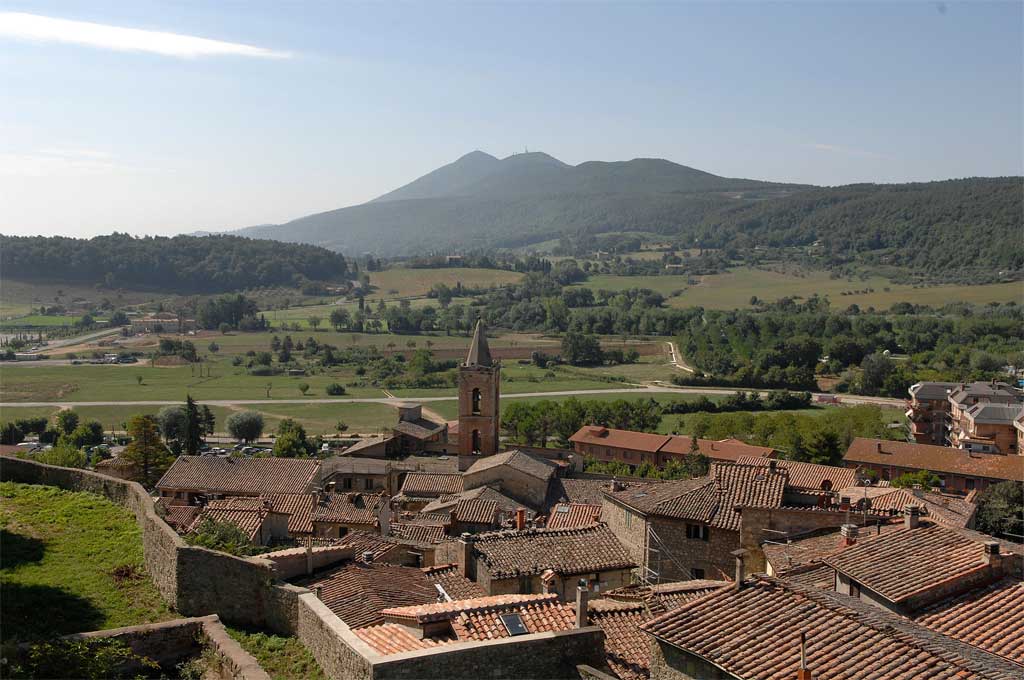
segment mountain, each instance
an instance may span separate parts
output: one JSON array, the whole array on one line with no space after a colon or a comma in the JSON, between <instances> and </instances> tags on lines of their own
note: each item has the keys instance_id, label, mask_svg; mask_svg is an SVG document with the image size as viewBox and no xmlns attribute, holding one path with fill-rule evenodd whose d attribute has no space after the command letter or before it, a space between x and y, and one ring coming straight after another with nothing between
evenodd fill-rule
<instances>
[{"instance_id":1,"label":"mountain","mask_svg":"<svg viewBox=\"0 0 1024 680\"><path fill-rule=\"evenodd\" d=\"M789 194L807 187L745 179L725 178L660 159L638 159L622 162L586 162L574 167L542 152L516 154L501 160L477 150L367 203L304 217L282 225L261 225L236 232L246 236L310 243L350 253L375 252L389 256L447 249L524 245L580 229L599 231L634 230L665 232L684 228L711 207Z\"/></svg>"}]
</instances>

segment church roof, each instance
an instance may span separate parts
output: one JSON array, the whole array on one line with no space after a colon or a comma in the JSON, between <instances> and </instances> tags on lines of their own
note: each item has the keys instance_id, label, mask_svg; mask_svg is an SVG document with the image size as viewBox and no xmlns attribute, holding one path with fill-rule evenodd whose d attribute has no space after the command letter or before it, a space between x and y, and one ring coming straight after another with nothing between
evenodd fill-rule
<instances>
[{"instance_id":1,"label":"church roof","mask_svg":"<svg viewBox=\"0 0 1024 680\"><path fill-rule=\"evenodd\" d=\"M492 366L493 362L486 338L486 330L483 324L482 320L478 320L475 328L474 333L466 360L465 365L470 366Z\"/></svg>"}]
</instances>

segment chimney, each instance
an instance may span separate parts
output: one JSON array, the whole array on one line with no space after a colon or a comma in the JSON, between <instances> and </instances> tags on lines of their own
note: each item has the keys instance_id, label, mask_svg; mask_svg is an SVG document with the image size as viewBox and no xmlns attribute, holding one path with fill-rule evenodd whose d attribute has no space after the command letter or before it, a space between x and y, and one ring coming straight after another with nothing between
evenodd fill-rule
<instances>
[{"instance_id":1,"label":"chimney","mask_svg":"<svg viewBox=\"0 0 1024 680\"><path fill-rule=\"evenodd\" d=\"M845 511L849 510L851 506L851 498L848 496L840 496L840 510Z\"/></svg>"},{"instance_id":2,"label":"chimney","mask_svg":"<svg viewBox=\"0 0 1024 680\"><path fill-rule=\"evenodd\" d=\"M308 576L313 573L312 543L313 542L308 542L305 547L306 567L306 572Z\"/></svg>"},{"instance_id":3,"label":"chimney","mask_svg":"<svg viewBox=\"0 0 1024 680\"><path fill-rule=\"evenodd\" d=\"M517 508L515 518L515 526L516 530L524 530L526 527L526 512L524 508Z\"/></svg>"},{"instance_id":4,"label":"chimney","mask_svg":"<svg viewBox=\"0 0 1024 680\"><path fill-rule=\"evenodd\" d=\"M915 497L919 498L923 498L923 492L922 488L920 484L913 484L912 487L911 492Z\"/></svg>"},{"instance_id":5,"label":"chimney","mask_svg":"<svg viewBox=\"0 0 1024 680\"><path fill-rule=\"evenodd\" d=\"M904 523L906 529L915 529L919 527L920 513L920 507L913 504L907 504L904 510Z\"/></svg>"},{"instance_id":6,"label":"chimney","mask_svg":"<svg viewBox=\"0 0 1024 680\"><path fill-rule=\"evenodd\" d=\"M798 671L798 680L814 680L814 676L811 671L807 668L806 653L806 633L801 631L800 638L800 665Z\"/></svg>"},{"instance_id":7,"label":"chimney","mask_svg":"<svg viewBox=\"0 0 1024 680\"><path fill-rule=\"evenodd\" d=\"M576 594L576 629L587 627L588 623L588 608L589 592L585 585L585 581L580 580Z\"/></svg>"},{"instance_id":8,"label":"chimney","mask_svg":"<svg viewBox=\"0 0 1024 680\"><path fill-rule=\"evenodd\" d=\"M616 492L620 492L625 489L625 485L617 479L613 479L611 483L611 491Z\"/></svg>"},{"instance_id":9,"label":"chimney","mask_svg":"<svg viewBox=\"0 0 1024 680\"><path fill-rule=\"evenodd\" d=\"M746 550L742 548L731 552L735 559L734 587L739 589L745 577L744 558L747 552Z\"/></svg>"},{"instance_id":10,"label":"chimney","mask_svg":"<svg viewBox=\"0 0 1024 680\"><path fill-rule=\"evenodd\" d=\"M453 528L457 525L458 521L457 516L457 512L456 508L452 508L449 513L449 523Z\"/></svg>"},{"instance_id":11,"label":"chimney","mask_svg":"<svg viewBox=\"0 0 1024 680\"><path fill-rule=\"evenodd\" d=\"M468 532L460 534L458 560L460 574L464 577L472 579L471 561L473 552L472 545L472 536Z\"/></svg>"},{"instance_id":12,"label":"chimney","mask_svg":"<svg viewBox=\"0 0 1024 680\"><path fill-rule=\"evenodd\" d=\"M842 546L853 546L857 541L858 535L858 526L853 524L844 524L841 526Z\"/></svg>"},{"instance_id":13,"label":"chimney","mask_svg":"<svg viewBox=\"0 0 1024 680\"><path fill-rule=\"evenodd\" d=\"M318 600L322 600L322 595L323 587L319 585L315 587L314 592L315 596Z\"/></svg>"},{"instance_id":14,"label":"chimney","mask_svg":"<svg viewBox=\"0 0 1024 680\"><path fill-rule=\"evenodd\" d=\"M363 561L367 564L371 564L374 560L374 553L371 551L364 551L362 555Z\"/></svg>"},{"instance_id":15,"label":"chimney","mask_svg":"<svg viewBox=\"0 0 1024 680\"><path fill-rule=\"evenodd\" d=\"M1002 560L1002 556L1000 552L1000 544L996 541L986 541L984 544L984 553L986 561L993 569L997 569L1001 567Z\"/></svg>"},{"instance_id":16,"label":"chimney","mask_svg":"<svg viewBox=\"0 0 1024 680\"><path fill-rule=\"evenodd\" d=\"M768 466L770 471L773 472L777 470L777 461L773 459L772 459L770 460L769 461L769 466Z\"/></svg>"}]
</instances>

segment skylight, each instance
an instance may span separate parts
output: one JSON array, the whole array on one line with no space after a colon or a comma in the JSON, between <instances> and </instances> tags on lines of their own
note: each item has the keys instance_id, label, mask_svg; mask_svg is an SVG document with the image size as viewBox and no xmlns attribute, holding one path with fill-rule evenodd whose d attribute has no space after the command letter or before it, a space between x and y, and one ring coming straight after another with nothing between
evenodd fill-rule
<instances>
[{"instance_id":1,"label":"skylight","mask_svg":"<svg viewBox=\"0 0 1024 680\"><path fill-rule=\"evenodd\" d=\"M528 631L519 613L508 613L506 614L501 614L499 617L509 634L511 636L526 635Z\"/></svg>"}]
</instances>

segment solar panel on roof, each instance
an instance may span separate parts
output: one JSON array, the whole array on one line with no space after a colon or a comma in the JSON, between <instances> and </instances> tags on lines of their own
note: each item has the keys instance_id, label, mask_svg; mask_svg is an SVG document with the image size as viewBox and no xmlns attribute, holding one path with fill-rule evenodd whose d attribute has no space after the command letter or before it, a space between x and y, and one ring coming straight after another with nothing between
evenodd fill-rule
<instances>
[{"instance_id":1,"label":"solar panel on roof","mask_svg":"<svg viewBox=\"0 0 1024 680\"><path fill-rule=\"evenodd\" d=\"M521 617L518 613L507 613L499 616L510 636L515 636L527 634L528 631Z\"/></svg>"}]
</instances>

